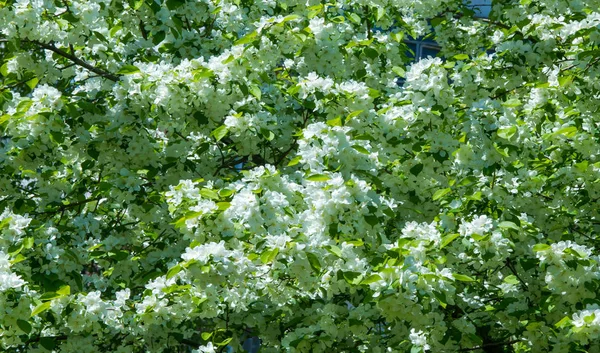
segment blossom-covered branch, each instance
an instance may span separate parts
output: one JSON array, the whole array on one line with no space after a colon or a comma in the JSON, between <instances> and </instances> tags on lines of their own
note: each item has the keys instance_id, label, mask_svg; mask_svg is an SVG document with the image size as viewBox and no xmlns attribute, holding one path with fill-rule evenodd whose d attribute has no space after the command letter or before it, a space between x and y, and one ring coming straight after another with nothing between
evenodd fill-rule
<instances>
[{"instance_id":1,"label":"blossom-covered branch","mask_svg":"<svg viewBox=\"0 0 600 353\"><path fill-rule=\"evenodd\" d=\"M82 60L76 56L72 53L69 53L61 49L56 47L54 43L45 43L40 41L34 40L24 40L25 42L29 42L39 47L53 52L71 61L75 64L84 68L100 76L108 79L115 82L119 81L119 76L102 69L98 67L92 65Z\"/></svg>"}]
</instances>

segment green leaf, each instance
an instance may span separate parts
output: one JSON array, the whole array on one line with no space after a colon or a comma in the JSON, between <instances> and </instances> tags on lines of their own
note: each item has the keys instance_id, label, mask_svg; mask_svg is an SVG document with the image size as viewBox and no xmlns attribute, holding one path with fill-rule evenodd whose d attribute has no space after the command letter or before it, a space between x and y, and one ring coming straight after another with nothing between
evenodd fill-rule
<instances>
[{"instance_id":1,"label":"green leaf","mask_svg":"<svg viewBox=\"0 0 600 353\"><path fill-rule=\"evenodd\" d=\"M361 24L361 20L360 16L359 16L355 13L350 13L348 16L349 20L354 23L357 24Z\"/></svg>"},{"instance_id":2,"label":"green leaf","mask_svg":"<svg viewBox=\"0 0 600 353\"><path fill-rule=\"evenodd\" d=\"M223 211L227 210L230 207L231 203L229 202L217 202L217 206L218 210Z\"/></svg>"},{"instance_id":3,"label":"green leaf","mask_svg":"<svg viewBox=\"0 0 600 353\"><path fill-rule=\"evenodd\" d=\"M570 85L573 81L574 80L574 76L562 76L558 78L559 85L562 87Z\"/></svg>"},{"instance_id":4,"label":"green leaf","mask_svg":"<svg viewBox=\"0 0 600 353\"><path fill-rule=\"evenodd\" d=\"M433 195L432 199L435 201L441 198L452 191L451 190L450 188L444 188L446 189L441 189L436 191Z\"/></svg>"},{"instance_id":5,"label":"green leaf","mask_svg":"<svg viewBox=\"0 0 600 353\"><path fill-rule=\"evenodd\" d=\"M34 244L34 238L32 237L25 237L23 240L23 246L25 249L29 249L33 248Z\"/></svg>"},{"instance_id":6,"label":"green leaf","mask_svg":"<svg viewBox=\"0 0 600 353\"><path fill-rule=\"evenodd\" d=\"M35 78L33 78L26 82L26 84L29 88L33 90L35 88L39 81L39 79L34 77Z\"/></svg>"},{"instance_id":7,"label":"green leaf","mask_svg":"<svg viewBox=\"0 0 600 353\"><path fill-rule=\"evenodd\" d=\"M376 14L375 18L377 22L378 21L385 15L386 11L384 7L382 6L377 6L376 9Z\"/></svg>"},{"instance_id":8,"label":"green leaf","mask_svg":"<svg viewBox=\"0 0 600 353\"><path fill-rule=\"evenodd\" d=\"M222 125L220 126L211 132L211 136L212 136L217 140L215 141L220 141L222 138L226 136L229 131L227 127L228 126Z\"/></svg>"},{"instance_id":9,"label":"green leaf","mask_svg":"<svg viewBox=\"0 0 600 353\"><path fill-rule=\"evenodd\" d=\"M258 36L258 32L256 31L252 31L254 32L249 33L243 37L234 42L234 45L241 45L253 42L256 38Z\"/></svg>"},{"instance_id":10,"label":"green leaf","mask_svg":"<svg viewBox=\"0 0 600 353\"><path fill-rule=\"evenodd\" d=\"M342 120L340 116L337 117L332 119L327 120L326 124L329 126L333 127L338 126L343 126Z\"/></svg>"},{"instance_id":11,"label":"green leaf","mask_svg":"<svg viewBox=\"0 0 600 353\"><path fill-rule=\"evenodd\" d=\"M173 11L185 4L185 0L167 0L166 2L167 8L171 11Z\"/></svg>"},{"instance_id":12,"label":"green leaf","mask_svg":"<svg viewBox=\"0 0 600 353\"><path fill-rule=\"evenodd\" d=\"M101 41L104 42L108 42L107 38L101 33L97 31L93 31L94 35Z\"/></svg>"},{"instance_id":13,"label":"green leaf","mask_svg":"<svg viewBox=\"0 0 600 353\"><path fill-rule=\"evenodd\" d=\"M301 16L294 14L284 17L283 20L280 22L286 22L296 20L301 18Z\"/></svg>"},{"instance_id":14,"label":"green leaf","mask_svg":"<svg viewBox=\"0 0 600 353\"><path fill-rule=\"evenodd\" d=\"M474 195L467 196L467 199L472 200L480 201L482 199L482 195L481 191L478 191L473 194Z\"/></svg>"},{"instance_id":15,"label":"green leaf","mask_svg":"<svg viewBox=\"0 0 600 353\"><path fill-rule=\"evenodd\" d=\"M225 346L231 342L233 338L234 337L229 337L227 338L222 341L218 343L216 343L218 347L219 346Z\"/></svg>"},{"instance_id":16,"label":"green leaf","mask_svg":"<svg viewBox=\"0 0 600 353\"><path fill-rule=\"evenodd\" d=\"M442 308L446 308L447 304L447 299L445 293L436 291L433 291L433 293L436 298L439 302L442 307Z\"/></svg>"},{"instance_id":17,"label":"green leaf","mask_svg":"<svg viewBox=\"0 0 600 353\"><path fill-rule=\"evenodd\" d=\"M213 332L202 332L201 335L202 340L207 341L210 339L213 334Z\"/></svg>"},{"instance_id":18,"label":"green leaf","mask_svg":"<svg viewBox=\"0 0 600 353\"><path fill-rule=\"evenodd\" d=\"M275 134L270 130L266 128L261 128L260 131L261 135L268 141L272 141L275 137Z\"/></svg>"},{"instance_id":19,"label":"green leaf","mask_svg":"<svg viewBox=\"0 0 600 353\"><path fill-rule=\"evenodd\" d=\"M584 172L588 169L589 163L587 160L584 160L584 161L577 163L574 164L577 169L582 172Z\"/></svg>"},{"instance_id":20,"label":"green leaf","mask_svg":"<svg viewBox=\"0 0 600 353\"><path fill-rule=\"evenodd\" d=\"M392 71L400 77L405 77L405 73L406 73L404 68L398 66L394 66L393 68L392 66Z\"/></svg>"},{"instance_id":21,"label":"green leaf","mask_svg":"<svg viewBox=\"0 0 600 353\"><path fill-rule=\"evenodd\" d=\"M23 243L18 243L20 244L14 244L10 246L7 250L8 254L11 256L15 256L20 253L23 249L24 248Z\"/></svg>"},{"instance_id":22,"label":"green leaf","mask_svg":"<svg viewBox=\"0 0 600 353\"><path fill-rule=\"evenodd\" d=\"M362 110L357 110L348 114L346 118L346 121L348 121L355 117L359 115L364 111Z\"/></svg>"},{"instance_id":23,"label":"green leaf","mask_svg":"<svg viewBox=\"0 0 600 353\"><path fill-rule=\"evenodd\" d=\"M571 320L569 316L566 316L561 319L561 320L554 324L554 326L558 328L562 328L571 324Z\"/></svg>"},{"instance_id":24,"label":"green leaf","mask_svg":"<svg viewBox=\"0 0 600 353\"><path fill-rule=\"evenodd\" d=\"M504 222L500 222L498 225L499 228L508 229L508 228L516 230L520 230L520 229L514 222L506 221L502 221Z\"/></svg>"},{"instance_id":25,"label":"green leaf","mask_svg":"<svg viewBox=\"0 0 600 353\"><path fill-rule=\"evenodd\" d=\"M152 42L155 46L156 45L160 44L166 37L166 32L164 31L160 31L154 34L153 33Z\"/></svg>"},{"instance_id":26,"label":"green leaf","mask_svg":"<svg viewBox=\"0 0 600 353\"><path fill-rule=\"evenodd\" d=\"M178 264L169 269L166 275L166 279L168 280L172 278L179 273L183 269L181 265L179 264Z\"/></svg>"},{"instance_id":27,"label":"green leaf","mask_svg":"<svg viewBox=\"0 0 600 353\"><path fill-rule=\"evenodd\" d=\"M53 337L41 337L39 340L40 345L44 348L51 351L56 347L56 339Z\"/></svg>"},{"instance_id":28,"label":"green leaf","mask_svg":"<svg viewBox=\"0 0 600 353\"><path fill-rule=\"evenodd\" d=\"M14 265L27 259L26 257L21 254L18 254L9 262Z\"/></svg>"},{"instance_id":29,"label":"green leaf","mask_svg":"<svg viewBox=\"0 0 600 353\"><path fill-rule=\"evenodd\" d=\"M66 296L71 294L70 286L68 285L64 285L62 286L55 292L61 296Z\"/></svg>"},{"instance_id":30,"label":"green leaf","mask_svg":"<svg viewBox=\"0 0 600 353\"><path fill-rule=\"evenodd\" d=\"M65 140L65 136L62 132L58 131L50 131L50 136L53 141L58 144L62 144Z\"/></svg>"},{"instance_id":31,"label":"green leaf","mask_svg":"<svg viewBox=\"0 0 600 353\"><path fill-rule=\"evenodd\" d=\"M28 98L24 99L17 105L16 111L20 113L26 113L32 105L33 103L34 102L30 99L26 99Z\"/></svg>"},{"instance_id":32,"label":"green leaf","mask_svg":"<svg viewBox=\"0 0 600 353\"><path fill-rule=\"evenodd\" d=\"M217 192L211 189L206 188L202 188L200 191L200 195L207 198L215 200L219 199L219 196Z\"/></svg>"},{"instance_id":33,"label":"green leaf","mask_svg":"<svg viewBox=\"0 0 600 353\"><path fill-rule=\"evenodd\" d=\"M450 234L442 238L442 241L440 245L440 249L442 249L448 245L461 235L458 233L452 233L454 234Z\"/></svg>"},{"instance_id":34,"label":"green leaf","mask_svg":"<svg viewBox=\"0 0 600 353\"><path fill-rule=\"evenodd\" d=\"M506 277L503 280L505 283L512 284L514 285L519 283L519 282L518 278L514 275L510 275Z\"/></svg>"},{"instance_id":35,"label":"green leaf","mask_svg":"<svg viewBox=\"0 0 600 353\"><path fill-rule=\"evenodd\" d=\"M309 35L307 34L309 34L306 30L302 30L304 31L294 32L293 35L297 38L302 42L304 42L308 39Z\"/></svg>"},{"instance_id":36,"label":"green leaf","mask_svg":"<svg viewBox=\"0 0 600 353\"><path fill-rule=\"evenodd\" d=\"M334 245L330 245L324 248L332 254L340 258L342 258L342 253L340 248Z\"/></svg>"},{"instance_id":37,"label":"green leaf","mask_svg":"<svg viewBox=\"0 0 600 353\"><path fill-rule=\"evenodd\" d=\"M354 240L346 241L347 244L350 244L354 246L359 247L364 245L364 243L363 241L359 239L360 240Z\"/></svg>"},{"instance_id":38,"label":"green leaf","mask_svg":"<svg viewBox=\"0 0 600 353\"><path fill-rule=\"evenodd\" d=\"M374 215L365 215L364 218L367 223L368 224L374 227L381 223L378 217Z\"/></svg>"},{"instance_id":39,"label":"green leaf","mask_svg":"<svg viewBox=\"0 0 600 353\"><path fill-rule=\"evenodd\" d=\"M358 145L352 145L352 148L359 152L360 153L368 155L370 153L365 147Z\"/></svg>"},{"instance_id":40,"label":"green leaf","mask_svg":"<svg viewBox=\"0 0 600 353\"><path fill-rule=\"evenodd\" d=\"M421 172L423 169L423 164L419 163L414 166L409 170L411 174L415 175L413 176L418 176Z\"/></svg>"},{"instance_id":41,"label":"green leaf","mask_svg":"<svg viewBox=\"0 0 600 353\"><path fill-rule=\"evenodd\" d=\"M496 131L497 135L502 138L507 140L514 136L517 131L517 127L515 126L510 126L512 127L505 128L501 128Z\"/></svg>"},{"instance_id":42,"label":"green leaf","mask_svg":"<svg viewBox=\"0 0 600 353\"><path fill-rule=\"evenodd\" d=\"M98 249L103 246L105 245L101 243L99 243L94 245L93 245L88 248L87 251L92 251Z\"/></svg>"},{"instance_id":43,"label":"green leaf","mask_svg":"<svg viewBox=\"0 0 600 353\"><path fill-rule=\"evenodd\" d=\"M564 253L572 255L579 258L583 258L586 257L585 253L583 253L579 251L572 248L566 248L564 251Z\"/></svg>"},{"instance_id":44,"label":"green leaf","mask_svg":"<svg viewBox=\"0 0 600 353\"><path fill-rule=\"evenodd\" d=\"M117 74L126 75L134 74L140 72L140 69L137 67L133 65L125 65L122 67L117 72Z\"/></svg>"},{"instance_id":45,"label":"green leaf","mask_svg":"<svg viewBox=\"0 0 600 353\"><path fill-rule=\"evenodd\" d=\"M476 233L473 233L471 236L473 239L479 242L488 240L490 238L490 234L481 235Z\"/></svg>"},{"instance_id":46,"label":"green leaf","mask_svg":"<svg viewBox=\"0 0 600 353\"><path fill-rule=\"evenodd\" d=\"M314 253L306 252L307 258L313 270L318 273L321 269L321 265L319 260L316 255L312 254Z\"/></svg>"},{"instance_id":47,"label":"green leaf","mask_svg":"<svg viewBox=\"0 0 600 353\"><path fill-rule=\"evenodd\" d=\"M467 60L469 59L469 55L462 53L464 54L458 54L453 57L455 59L461 61Z\"/></svg>"},{"instance_id":48,"label":"green leaf","mask_svg":"<svg viewBox=\"0 0 600 353\"><path fill-rule=\"evenodd\" d=\"M224 188L224 189L219 190L218 195L223 198L231 196L234 192L234 190Z\"/></svg>"},{"instance_id":49,"label":"green leaf","mask_svg":"<svg viewBox=\"0 0 600 353\"><path fill-rule=\"evenodd\" d=\"M320 174L314 174L308 177L307 178L308 181L318 182L322 182L327 181L331 179L328 175Z\"/></svg>"},{"instance_id":50,"label":"green leaf","mask_svg":"<svg viewBox=\"0 0 600 353\"><path fill-rule=\"evenodd\" d=\"M514 98L507 100L508 101L502 103L503 106L510 108L514 108L519 106L523 104L522 103L519 99Z\"/></svg>"},{"instance_id":51,"label":"green leaf","mask_svg":"<svg viewBox=\"0 0 600 353\"><path fill-rule=\"evenodd\" d=\"M378 51L376 49L369 47L367 47L363 49L363 52L368 58L373 59L377 58L379 55Z\"/></svg>"},{"instance_id":52,"label":"green leaf","mask_svg":"<svg viewBox=\"0 0 600 353\"><path fill-rule=\"evenodd\" d=\"M404 32L402 31L398 31L400 32L391 33L390 35L397 43L403 42L404 38Z\"/></svg>"},{"instance_id":53,"label":"green leaf","mask_svg":"<svg viewBox=\"0 0 600 353\"><path fill-rule=\"evenodd\" d=\"M18 319L17 322L17 326L23 331L27 334L28 334L32 331L32 327L30 323L27 321L20 319Z\"/></svg>"},{"instance_id":54,"label":"green leaf","mask_svg":"<svg viewBox=\"0 0 600 353\"><path fill-rule=\"evenodd\" d=\"M317 5L311 6L307 8L308 12L307 17L309 19L311 19L315 17L323 11L324 7L324 5L322 4Z\"/></svg>"},{"instance_id":55,"label":"green leaf","mask_svg":"<svg viewBox=\"0 0 600 353\"><path fill-rule=\"evenodd\" d=\"M288 166L293 166L297 164L301 161L302 157L301 156L297 156L295 157L291 160L290 161L287 165Z\"/></svg>"},{"instance_id":56,"label":"green leaf","mask_svg":"<svg viewBox=\"0 0 600 353\"><path fill-rule=\"evenodd\" d=\"M51 307L51 303L50 300L39 305L32 311L31 316L32 317L33 317L47 310Z\"/></svg>"},{"instance_id":57,"label":"green leaf","mask_svg":"<svg viewBox=\"0 0 600 353\"><path fill-rule=\"evenodd\" d=\"M53 299L60 298L61 296L59 293L55 292L45 292L40 298L40 300L45 301L49 301Z\"/></svg>"},{"instance_id":58,"label":"green leaf","mask_svg":"<svg viewBox=\"0 0 600 353\"><path fill-rule=\"evenodd\" d=\"M4 228L8 227L8 226L10 222L13 218L14 217L7 217L0 221L0 230L4 229Z\"/></svg>"},{"instance_id":59,"label":"green leaf","mask_svg":"<svg viewBox=\"0 0 600 353\"><path fill-rule=\"evenodd\" d=\"M192 71L192 73L194 76L194 80L198 81L199 80L202 78L209 78L214 76L214 72L211 70L207 68L199 68L197 69Z\"/></svg>"},{"instance_id":60,"label":"green leaf","mask_svg":"<svg viewBox=\"0 0 600 353\"><path fill-rule=\"evenodd\" d=\"M260 259L263 264L272 263L278 254L279 250L278 248L273 248L275 249L267 250L265 251L261 254Z\"/></svg>"},{"instance_id":61,"label":"green leaf","mask_svg":"<svg viewBox=\"0 0 600 353\"><path fill-rule=\"evenodd\" d=\"M574 137L577 132L578 132L577 127L573 126L568 126L570 127L567 127L560 129L553 133L553 135L562 135L568 138L570 138Z\"/></svg>"},{"instance_id":62,"label":"green leaf","mask_svg":"<svg viewBox=\"0 0 600 353\"><path fill-rule=\"evenodd\" d=\"M9 75L8 68L8 63L4 63L1 67L0 65L0 74L5 77Z\"/></svg>"},{"instance_id":63,"label":"green leaf","mask_svg":"<svg viewBox=\"0 0 600 353\"><path fill-rule=\"evenodd\" d=\"M355 285L359 283L360 283L361 273L357 272L349 271L345 271L344 273L343 271L343 276L347 283Z\"/></svg>"},{"instance_id":64,"label":"green leaf","mask_svg":"<svg viewBox=\"0 0 600 353\"><path fill-rule=\"evenodd\" d=\"M0 116L0 125L1 125L5 122L9 120L9 119L13 116L9 114L5 114ZM1 226L0 228L1 230Z\"/></svg>"},{"instance_id":65,"label":"green leaf","mask_svg":"<svg viewBox=\"0 0 600 353\"><path fill-rule=\"evenodd\" d=\"M165 288L163 288L163 292L166 294L174 293L177 292L181 292L187 290L191 288L191 285L187 284L189 285L171 285Z\"/></svg>"},{"instance_id":66,"label":"green leaf","mask_svg":"<svg viewBox=\"0 0 600 353\"><path fill-rule=\"evenodd\" d=\"M453 274L454 279L459 281L466 282L472 282L476 280L466 275L458 274Z\"/></svg>"},{"instance_id":67,"label":"green leaf","mask_svg":"<svg viewBox=\"0 0 600 353\"><path fill-rule=\"evenodd\" d=\"M544 251L551 249L551 246L547 244L537 244L533 246L533 251L537 252Z\"/></svg>"},{"instance_id":68,"label":"green leaf","mask_svg":"<svg viewBox=\"0 0 600 353\"><path fill-rule=\"evenodd\" d=\"M250 93L259 100L261 99L261 92L260 88L256 85L250 85L248 88Z\"/></svg>"},{"instance_id":69,"label":"green leaf","mask_svg":"<svg viewBox=\"0 0 600 353\"><path fill-rule=\"evenodd\" d=\"M363 68L361 68L356 71L356 78L360 79L366 76L367 73L365 69Z\"/></svg>"},{"instance_id":70,"label":"green leaf","mask_svg":"<svg viewBox=\"0 0 600 353\"><path fill-rule=\"evenodd\" d=\"M89 257L93 259L105 257L107 254L107 252L103 251L91 251L89 255L91 256Z\"/></svg>"},{"instance_id":71,"label":"green leaf","mask_svg":"<svg viewBox=\"0 0 600 353\"><path fill-rule=\"evenodd\" d=\"M363 284L370 284L382 280L381 276L377 274L373 274L363 279L360 283Z\"/></svg>"},{"instance_id":72,"label":"green leaf","mask_svg":"<svg viewBox=\"0 0 600 353\"><path fill-rule=\"evenodd\" d=\"M134 10L139 10L143 4L144 4L145 0L136 0L133 7Z\"/></svg>"},{"instance_id":73,"label":"green leaf","mask_svg":"<svg viewBox=\"0 0 600 353\"><path fill-rule=\"evenodd\" d=\"M177 228L183 228L187 220L196 218L202 215L204 213L200 211L198 212L191 212L186 214L173 223L173 225Z\"/></svg>"}]
</instances>

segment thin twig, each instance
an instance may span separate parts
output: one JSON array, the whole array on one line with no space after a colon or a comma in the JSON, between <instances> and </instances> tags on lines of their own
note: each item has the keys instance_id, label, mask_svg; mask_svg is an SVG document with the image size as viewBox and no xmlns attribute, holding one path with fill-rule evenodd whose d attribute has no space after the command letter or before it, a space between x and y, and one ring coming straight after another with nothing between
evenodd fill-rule
<instances>
[{"instance_id":1,"label":"thin twig","mask_svg":"<svg viewBox=\"0 0 600 353\"><path fill-rule=\"evenodd\" d=\"M0 88L0 92L14 88L25 83L31 79L27 79L16 83Z\"/></svg>"},{"instance_id":2,"label":"thin twig","mask_svg":"<svg viewBox=\"0 0 600 353\"><path fill-rule=\"evenodd\" d=\"M469 351L482 350L488 347L502 346L506 345L510 345L515 343L522 342L522 340L513 340L502 342L495 342L484 344L471 348L465 348L458 350L461 351Z\"/></svg>"},{"instance_id":3,"label":"thin twig","mask_svg":"<svg viewBox=\"0 0 600 353\"><path fill-rule=\"evenodd\" d=\"M297 137L293 139L292 143L288 149L282 153L278 159L274 164L274 166L278 166L279 164L283 162L283 161L292 150L297 147L297 142L298 138ZM303 114L306 114L303 118L302 128L305 128L307 123L309 119L312 114L305 111L304 110Z\"/></svg>"},{"instance_id":4,"label":"thin twig","mask_svg":"<svg viewBox=\"0 0 600 353\"><path fill-rule=\"evenodd\" d=\"M182 138L183 140L188 141L190 140L188 138L184 136L180 133L178 131L174 130L174 133L178 136Z\"/></svg>"},{"instance_id":5,"label":"thin twig","mask_svg":"<svg viewBox=\"0 0 600 353\"><path fill-rule=\"evenodd\" d=\"M506 262L507 267L513 274L518 280L524 288L525 290L529 290L527 283L520 277L514 266L514 265L510 259L511 258L507 258L505 264Z\"/></svg>"}]
</instances>

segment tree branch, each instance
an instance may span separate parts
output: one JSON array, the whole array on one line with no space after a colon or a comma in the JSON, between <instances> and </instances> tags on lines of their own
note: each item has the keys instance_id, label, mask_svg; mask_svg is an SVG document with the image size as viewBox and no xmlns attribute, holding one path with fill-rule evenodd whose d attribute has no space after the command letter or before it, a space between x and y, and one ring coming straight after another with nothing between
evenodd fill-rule
<instances>
[{"instance_id":1,"label":"tree branch","mask_svg":"<svg viewBox=\"0 0 600 353\"><path fill-rule=\"evenodd\" d=\"M274 166L277 167L280 163L284 162L283 161L292 150L298 146L297 142L298 138L297 137L293 139L292 143L288 149L282 153L276 161L275 160ZM308 120L312 114L308 112L304 111L303 110L303 114L307 114L303 117L302 129L306 128L306 127Z\"/></svg>"},{"instance_id":2,"label":"tree branch","mask_svg":"<svg viewBox=\"0 0 600 353\"><path fill-rule=\"evenodd\" d=\"M119 76L94 66L80 59L74 55L56 47L53 43L45 43L33 40L26 40L26 41L34 44L41 48L49 50L71 61L77 65L85 68L103 77L115 82L119 81Z\"/></svg>"},{"instance_id":3,"label":"tree branch","mask_svg":"<svg viewBox=\"0 0 600 353\"><path fill-rule=\"evenodd\" d=\"M5 86L1 88L0 87L0 92L4 92L2 91L7 90L14 88L27 82L32 78L29 78L18 82L11 85Z\"/></svg>"},{"instance_id":4,"label":"tree branch","mask_svg":"<svg viewBox=\"0 0 600 353\"><path fill-rule=\"evenodd\" d=\"M33 213L34 215L51 214L55 214L59 212L64 212L66 209L83 205L92 202L96 201L100 201L103 197L94 197L96 198L87 199L77 202L59 206L57 209Z\"/></svg>"}]
</instances>

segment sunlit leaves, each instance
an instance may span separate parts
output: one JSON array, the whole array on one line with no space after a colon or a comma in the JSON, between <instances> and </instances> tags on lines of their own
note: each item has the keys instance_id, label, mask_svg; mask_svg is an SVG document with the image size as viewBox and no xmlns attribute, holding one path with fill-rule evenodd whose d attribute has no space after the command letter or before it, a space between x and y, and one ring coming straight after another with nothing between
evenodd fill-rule
<instances>
[{"instance_id":1,"label":"sunlit leaves","mask_svg":"<svg viewBox=\"0 0 600 353\"><path fill-rule=\"evenodd\" d=\"M120 68L117 72L117 74L129 75L134 74L140 72L140 69L137 67L133 65L124 65L124 66Z\"/></svg>"},{"instance_id":2,"label":"sunlit leaves","mask_svg":"<svg viewBox=\"0 0 600 353\"><path fill-rule=\"evenodd\" d=\"M51 308L51 302L49 301L46 302L42 303L35 307L31 313L31 317L33 317Z\"/></svg>"},{"instance_id":3,"label":"sunlit leaves","mask_svg":"<svg viewBox=\"0 0 600 353\"><path fill-rule=\"evenodd\" d=\"M0 231L0 286L6 324L0 342L4 350L65 350L71 343L93 338L83 350L129 351L240 350L246 337L259 337L264 351L411 351L483 350L503 341L505 350L529 350L528 342L558 342L575 351L589 350L600 314L593 299L598 291L597 234L597 70L595 10L587 3L537 6L531 1L494 3L493 19L482 19L460 1L365 4L354 2L323 4L165 1L87 2L72 0L44 8L7 1L2 15L7 25L0 39Z\"/></svg>"}]
</instances>

